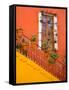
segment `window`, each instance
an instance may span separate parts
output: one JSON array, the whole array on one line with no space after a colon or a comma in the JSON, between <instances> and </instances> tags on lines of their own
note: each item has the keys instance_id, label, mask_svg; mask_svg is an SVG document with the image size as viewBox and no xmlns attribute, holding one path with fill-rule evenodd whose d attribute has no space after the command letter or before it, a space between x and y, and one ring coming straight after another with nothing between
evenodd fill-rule
<instances>
[{"instance_id":1,"label":"window","mask_svg":"<svg viewBox=\"0 0 69 90\"><path fill-rule=\"evenodd\" d=\"M41 50L42 48L44 51L44 46L45 48L46 49L50 49L51 50L56 49L57 51L58 47L58 41L57 36L58 38L57 29L57 16L47 13L42 11L43 12L39 12L39 31L38 40L38 44ZM46 45L43 45L44 44Z\"/></svg>"}]
</instances>

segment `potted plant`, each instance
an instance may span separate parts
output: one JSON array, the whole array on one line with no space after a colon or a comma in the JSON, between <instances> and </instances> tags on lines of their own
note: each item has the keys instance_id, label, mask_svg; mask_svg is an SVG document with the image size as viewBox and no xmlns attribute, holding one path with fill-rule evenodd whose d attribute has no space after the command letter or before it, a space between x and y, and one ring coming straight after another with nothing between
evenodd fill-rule
<instances>
[{"instance_id":1,"label":"potted plant","mask_svg":"<svg viewBox=\"0 0 69 90\"><path fill-rule=\"evenodd\" d=\"M57 53L51 53L49 57L49 61L48 59L49 63L54 64L56 63L56 59L59 57Z\"/></svg>"},{"instance_id":2,"label":"potted plant","mask_svg":"<svg viewBox=\"0 0 69 90\"><path fill-rule=\"evenodd\" d=\"M41 47L44 52L44 55L47 59L49 56L48 51L48 47L47 42L45 39L42 43L42 46Z\"/></svg>"},{"instance_id":3,"label":"potted plant","mask_svg":"<svg viewBox=\"0 0 69 90\"><path fill-rule=\"evenodd\" d=\"M31 38L31 42L36 42L36 35L33 35Z\"/></svg>"},{"instance_id":4,"label":"potted plant","mask_svg":"<svg viewBox=\"0 0 69 90\"><path fill-rule=\"evenodd\" d=\"M47 41L46 40L42 42L42 49L46 54L47 50Z\"/></svg>"},{"instance_id":5,"label":"potted plant","mask_svg":"<svg viewBox=\"0 0 69 90\"><path fill-rule=\"evenodd\" d=\"M36 45L36 35L34 35L31 37L31 41L32 47L35 47Z\"/></svg>"}]
</instances>

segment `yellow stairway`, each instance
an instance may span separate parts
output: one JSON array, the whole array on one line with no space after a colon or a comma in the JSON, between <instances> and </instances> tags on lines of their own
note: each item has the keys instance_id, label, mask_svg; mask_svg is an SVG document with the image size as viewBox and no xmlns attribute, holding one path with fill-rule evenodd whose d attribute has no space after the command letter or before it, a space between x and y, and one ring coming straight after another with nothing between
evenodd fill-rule
<instances>
[{"instance_id":1,"label":"yellow stairway","mask_svg":"<svg viewBox=\"0 0 69 90\"><path fill-rule=\"evenodd\" d=\"M22 55L18 52L16 52L16 83L27 83L40 82L47 82L58 81L60 80L48 72L46 71L38 65L32 61L28 58Z\"/></svg>"}]
</instances>

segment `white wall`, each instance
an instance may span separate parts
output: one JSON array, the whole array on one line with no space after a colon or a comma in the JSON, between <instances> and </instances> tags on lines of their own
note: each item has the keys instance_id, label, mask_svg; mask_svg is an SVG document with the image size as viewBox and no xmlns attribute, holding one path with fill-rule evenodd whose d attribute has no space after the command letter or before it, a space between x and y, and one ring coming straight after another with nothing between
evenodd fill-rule
<instances>
[{"instance_id":1,"label":"white wall","mask_svg":"<svg viewBox=\"0 0 69 90\"><path fill-rule=\"evenodd\" d=\"M8 6L12 4L17 4L15 3L20 4L28 4L32 5L31 4L35 5L39 5L52 6L64 6L69 7L69 0L0 0L0 90L68 90L69 88L69 82L67 83L50 84L33 85L15 86L14 87L8 84L8 80L9 74L8 76L9 70L9 57L8 59L9 55L9 8ZM69 17L69 13L68 11L68 15ZM67 54L68 58L69 58L69 57ZM69 30L68 33L69 34ZM69 39L69 35L68 36ZM68 20L69 22L69 19ZM69 45L69 42L68 43ZM69 52L69 49L68 50Z\"/></svg>"}]
</instances>

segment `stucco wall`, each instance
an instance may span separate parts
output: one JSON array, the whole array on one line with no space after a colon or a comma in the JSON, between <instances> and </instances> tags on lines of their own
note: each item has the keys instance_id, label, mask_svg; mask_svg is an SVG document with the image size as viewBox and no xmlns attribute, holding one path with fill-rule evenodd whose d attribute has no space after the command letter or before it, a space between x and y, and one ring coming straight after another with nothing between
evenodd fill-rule
<instances>
[{"instance_id":1,"label":"stucco wall","mask_svg":"<svg viewBox=\"0 0 69 90\"><path fill-rule=\"evenodd\" d=\"M16 7L16 28L22 28L25 35L29 38L31 38L32 35L36 34L38 37L38 13L42 10L47 12L54 13L57 15L58 21L58 53L63 56L65 56L66 44L66 13L64 12L67 12L63 9L58 9L44 8L38 8L24 7Z\"/></svg>"}]
</instances>

